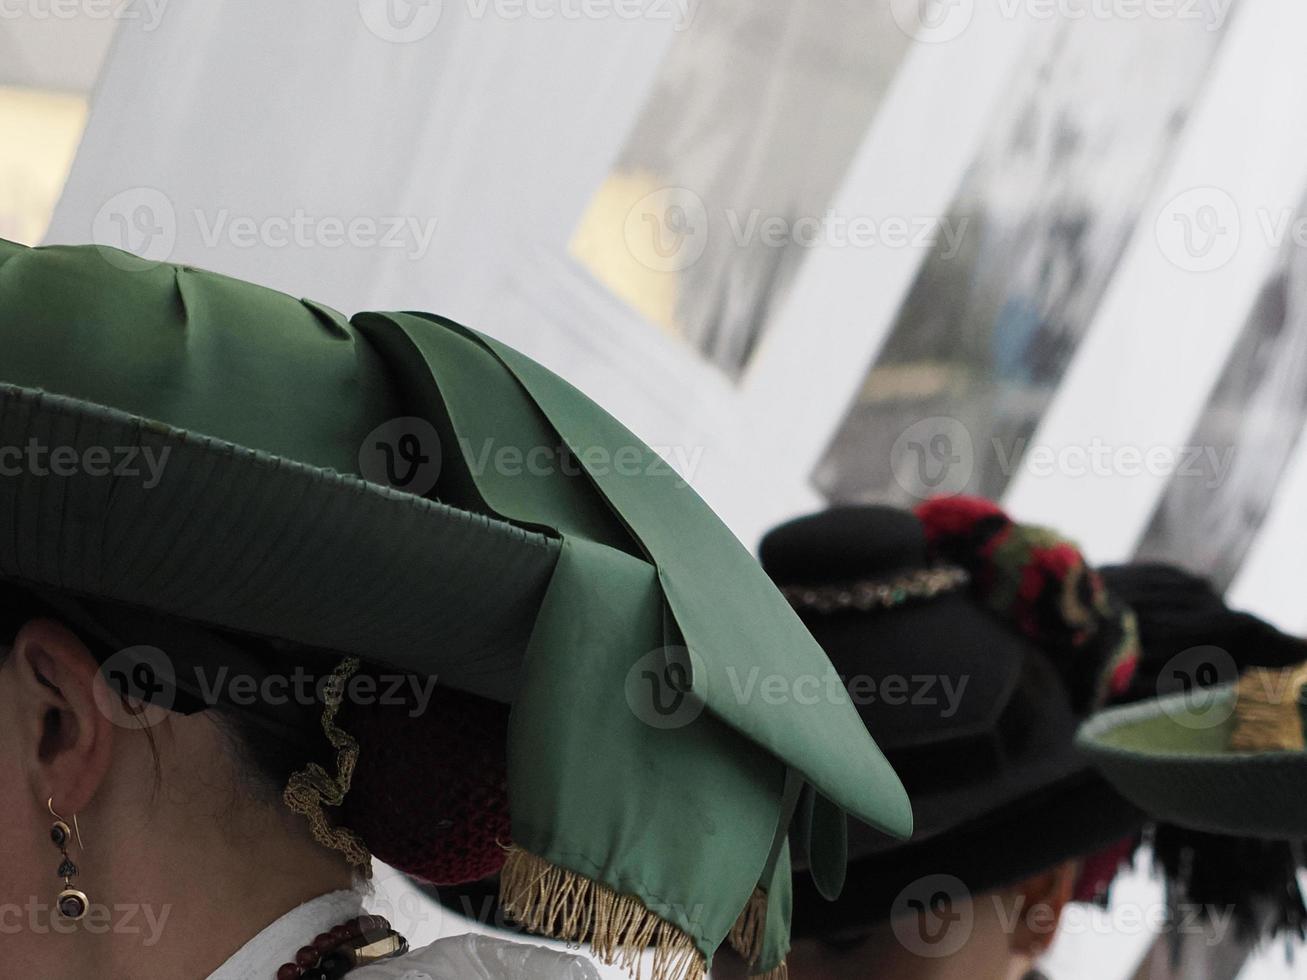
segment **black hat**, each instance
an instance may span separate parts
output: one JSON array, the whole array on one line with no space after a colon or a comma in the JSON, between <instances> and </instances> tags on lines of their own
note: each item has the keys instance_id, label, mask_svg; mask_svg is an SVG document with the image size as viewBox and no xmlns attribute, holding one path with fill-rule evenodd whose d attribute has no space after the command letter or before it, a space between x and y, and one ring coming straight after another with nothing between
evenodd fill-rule
<instances>
[{"instance_id":1,"label":"black hat","mask_svg":"<svg viewBox=\"0 0 1307 980\"><path fill-rule=\"evenodd\" d=\"M848 878L837 902L823 901L827 889L804 874L795 880L795 934L840 935L887 917L903 888L928 874L951 874L973 894L1012 883L1066 859L1093 853L1137 831L1144 818L1089 768L1072 743L1077 726L1095 705L1126 687L1136 658L1129 613L1113 601L1073 546L1048 531L1017 525L990 502L954 497L928 502L914 513L882 506L839 507L787 523L767 534L760 559L831 658L866 725L900 775L912 801L917 829L910 841L901 844L862 824L850 826Z\"/></svg>"}]
</instances>

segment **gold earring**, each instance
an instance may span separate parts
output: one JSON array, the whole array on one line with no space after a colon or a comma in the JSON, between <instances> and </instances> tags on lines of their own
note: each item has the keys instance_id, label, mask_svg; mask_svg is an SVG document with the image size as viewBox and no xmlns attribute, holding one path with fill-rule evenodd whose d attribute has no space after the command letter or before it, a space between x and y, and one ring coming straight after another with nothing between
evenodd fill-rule
<instances>
[{"instance_id":1,"label":"gold earring","mask_svg":"<svg viewBox=\"0 0 1307 980\"><path fill-rule=\"evenodd\" d=\"M73 815L73 828L54 810L52 796L47 803L48 810L55 819L50 832L51 840L62 852L62 860L57 873L64 881L64 888L60 893L57 900L57 909L62 918L72 921L81 920L86 914L89 907L89 900L85 893L72 887L72 879L80 873L68 854L68 847L75 831L78 847L84 850L77 814Z\"/></svg>"}]
</instances>

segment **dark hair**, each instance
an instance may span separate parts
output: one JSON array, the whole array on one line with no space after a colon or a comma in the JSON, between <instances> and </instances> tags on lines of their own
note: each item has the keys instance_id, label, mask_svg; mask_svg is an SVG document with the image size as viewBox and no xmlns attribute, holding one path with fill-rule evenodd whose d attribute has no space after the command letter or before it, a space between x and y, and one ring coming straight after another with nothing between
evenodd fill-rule
<instances>
[{"instance_id":1,"label":"dark hair","mask_svg":"<svg viewBox=\"0 0 1307 980\"><path fill-rule=\"evenodd\" d=\"M237 777L252 799L268 803L277 803L292 774L315 762L330 770L334 765L334 753L327 740L318 733L307 732L301 740L270 736L266 722L251 712L232 705L220 703L206 711L230 747ZM0 647L9 647L22 627L35 618L63 619L60 615L27 589L8 581L0 580ZM283 666L286 674L294 670L297 659L260 648L259 659L274 672ZM223 639L238 646L249 643L248 638L223 633ZM157 778L159 759L153 737L148 726L145 730L154 754ZM7 654L7 649L0 649L0 662ZM320 744L321 748L308 749L304 746ZM132 708L124 697L124 706L131 712Z\"/></svg>"}]
</instances>

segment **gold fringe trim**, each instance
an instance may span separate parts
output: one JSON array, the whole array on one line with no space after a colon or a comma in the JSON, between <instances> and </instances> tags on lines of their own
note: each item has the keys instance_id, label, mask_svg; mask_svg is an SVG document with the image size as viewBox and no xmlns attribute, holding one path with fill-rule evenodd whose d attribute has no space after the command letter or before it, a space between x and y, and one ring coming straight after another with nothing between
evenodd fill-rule
<instances>
[{"instance_id":1,"label":"gold fringe trim","mask_svg":"<svg viewBox=\"0 0 1307 980\"><path fill-rule=\"evenodd\" d=\"M343 702L345 683L360 667L359 657L347 657L335 668L324 686L322 726L327 739L337 751L337 775L331 776L318 763L311 763L305 770L292 774L282 797L288 808L308 820L315 840L323 846L340 852L367 879L371 878L371 853L360 837L348 828L333 826L323 810L323 805L340 806L351 785L359 753L358 741L336 725L335 719Z\"/></svg>"},{"instance_id":2,"label":"gold fringe trim","mask_svg":"<svg viewBox=\"0 0 1307 980\"><path fill-rule=\"evenodd\" d=\"M1305 749L1304 719L1298 702L1307 683L1307 662L1283 669L1269 668L1249 668L1238 681L1235 709L1235 726L1231 736L1230 747L1238 751L1299 750Z\"/></svg>"},{"instance_id":3,"label":"gold fringe trim","mask_svg":"<svg viewBox=\"0 0 1307 980\"><path fill-rule=\"evenodd\" d=\"M588 943L597 959L606 965L623 967L635 980L642 980L642 956L653 951L651 980L706 980L706 961L688 934L650 911L643 903L633 896L620 894L609 887L515 847L510 847L500 880L500 903L505 912L532 933L572 943Z\"/></svg>"},{"instance_id":4,"label":"gold fringe trim","mask_svg":"<svg viewBox=\"0 0 1307 980\"><path fill-rule=\"evenodd\" d=\"M761 954L765 930L768 902L767 892L757 887L728 936L728 943L751 968ZM756 980L788 980L788 966L783 960L778 967L764 974L750 974Z\"/></svg>"},{"instance_id":5,"label":"gold fringe trim","mask_svg":"<svg viewBox=\"0 0 1307 980\"><path fill-rule=\"evenodd\" d=\"M728 936L728 941L731 946L748 965L754 963L760 954L764 933L767 908L767 894L760 888L756 888Z\"/></svg>"}]
</instances>

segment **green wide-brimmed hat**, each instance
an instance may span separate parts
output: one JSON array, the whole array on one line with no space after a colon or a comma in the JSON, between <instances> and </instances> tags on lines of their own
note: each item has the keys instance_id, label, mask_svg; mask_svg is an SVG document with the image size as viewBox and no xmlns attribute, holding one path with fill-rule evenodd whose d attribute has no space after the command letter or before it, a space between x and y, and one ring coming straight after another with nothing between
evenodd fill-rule
<instances>
[{"instance_id":1,"label":"green wide-brimmed hat","mask_svg":"<svg viewBox=\"0 0 1307 980\"><path fill-rule=\"evenodd\" d=\"M429 314L366 312L348 318L324 306L194 268L148 262L99 246L30 248L0 240L0 579L397 668L512 705L507 759L513 847L503 874L505 907L543 934L591 943L604 959L630 963L651 944L658 949L656 980L699 977L730 931L749 935L754 972L781 971L789 940L788 829L801 794L827 815L814 849L843 853L842 810L894 836L911 833L911 811L900 783L847 701L776 694L841 686L830 663L759 567L696 494L644 444L574 388L524 355L478 332Z\"/></svg>"},{"instance_id":2,"label":"green wide-brimmed hat","mask_svg":"<svg viewBox=\"0 0 1307 980\"><path fill-rule=\"evenodd\" d=\"M1134 703L1187 692L1179 717L1206 729L1230 720L1235 703L1223 695L1207 701L1203 689L1236 681L1241 673L1257 668L1286 669L1307 659L1307 643L1244 610L1229 607L1219 588L1204 576L1165 562L1141 561L1100 569L1106 586L1135 613L1141 644L1142 661L1121 703ZM1138 839L1133 856L1149 865L1163 883L1166 901L1173 923L1188 913L1184 909L1200 909L1204 918L1230 913L1238 936L1250 942L1280 936L1301 936L1307 923L1307 909L1297 880L1304 855L1300 841L1211 832L1156 818ZM1257 705L1276 692L1265 687L1244 701L1244 712L1266 715ZM1170 931L1173 952L1180 955L1182 929ZM1224 733L1217 737L1218 747L1226 746Z\"/></svg>"},{"instance_id":3,"label":"green wide-brimmed hat","mask_svg":"<svg viewBox=\"0 0 1307 980\"><path fill-rule=\"evenodd\" d=\"M1307 751L1303 747L1307 722L1307 664L1291 668L1251 668L1237 682L1189 690L1104 711L1084 723L1077 737L1078 744L1103 775L1126 797L1155 818L1206 832L1274 840L1307 838Z\"/></svg>"}]
</instances>

